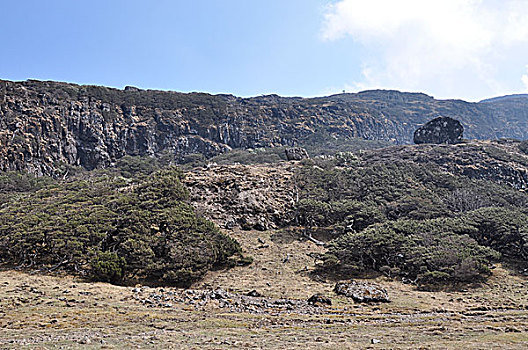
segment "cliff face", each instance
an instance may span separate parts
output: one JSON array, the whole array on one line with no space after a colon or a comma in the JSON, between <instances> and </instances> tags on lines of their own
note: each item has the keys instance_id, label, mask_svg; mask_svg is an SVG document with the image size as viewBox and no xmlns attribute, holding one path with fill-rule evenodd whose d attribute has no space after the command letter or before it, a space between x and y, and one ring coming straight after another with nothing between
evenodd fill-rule
<instances>
[{"instance_id":1,"label":"cliff face","mask_svg":"<svg viewBox=\"0 0 528 350\"><path fill-rule=\"evenodd\" d=\"M324 132L338 139L359 138L385 140L401 144L410 143L416 127L439 115L450 116L462 121L468 138L528 137L528 98L495 102L469 103L461 101L439 101L423 94L412 94L393 91L372 91L355 94L345 94L312 99L284 98L274 95L243 99L228 95L189 94L128 88L124 90L53 82L28 81L24 82L0 81L0 170L26 170L38 174L52 174L63 164L79 165L89 169L108 166L124 155L145 155L158 156L166 154L180 162L189 154L200 153L208 157L236 148L245 148L302 145L303 141L315 133Z\"/></svg>"}]
</instances>

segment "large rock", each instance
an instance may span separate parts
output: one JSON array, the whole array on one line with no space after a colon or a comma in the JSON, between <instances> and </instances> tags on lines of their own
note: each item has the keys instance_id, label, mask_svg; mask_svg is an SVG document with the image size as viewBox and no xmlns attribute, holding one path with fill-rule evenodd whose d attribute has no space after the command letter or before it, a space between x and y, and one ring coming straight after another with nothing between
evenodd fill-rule
<instances>
[{"instance_id":1,"label":"large rock","mask_svg":"<svg viewBox=\"0 0 528 350\"><path fill-rule=\"evenodd\" d=\"M309 156L307 152L304 148L296 147L294 148L289 148L285 150L285 152L286 156L289 161L295 160L296 161L309 158Z\"/></svg>"},{"instance_id":2,"label":"large rock","mask_svg":"<svg viewBox=\"0 0 528 350\"><path fill-rule=\"evenodd\" d=\"M421 144L428 143L437 144L453 144L460 143L463 137L464 128L459 121L449 117L439 117L430 121L415 131L414 136L414 144Z\"/></svg>"},{"instance_id":3,"label":"large rock","mask_svg":"<svg viewBox=\"0 0 528 350\"><path fill-rule=\"evenodd\" d=\"M334 289L335 293L348 297L352 298L355 302L390 302L390 300L387 291L383 288L377 285L354 281L343 281L337 283Z\"/></svg>"}]
</instances>

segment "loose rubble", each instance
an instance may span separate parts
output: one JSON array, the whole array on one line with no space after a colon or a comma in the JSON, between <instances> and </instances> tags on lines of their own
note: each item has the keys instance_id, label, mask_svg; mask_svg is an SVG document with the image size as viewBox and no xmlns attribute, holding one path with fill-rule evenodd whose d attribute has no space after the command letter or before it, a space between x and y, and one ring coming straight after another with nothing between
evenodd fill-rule
<instances>
[{"instance_id":1,"label":"loose rubble","mask_svg":"<svg viewBox=\"0 0 528 350\"><path fill-rule=\"evenodd\" d=\"M295 187L292 179L295 165L284 162L272 166L264 165L247 166L243 165L212 165L205 169L196 169L187 173L184 181L191 193L191 201L196 210L225 229L232 229L239 227L245 230L253 229L263 231L288 225L294 219Z\"/></svg>"},{"instance_id":2,"label":"loose rubble","mask_svg":"<svg viewBox=\"0 0 528 350\"><path fill-rule=\"evenodd\" d=\"M144 287L132 289L133 298L147 307L169 308L176 304L182 304L194 306L197 309L204 309L208 306L216 307L234 312L245 312L253 314L270 314L293 313L309 315L313 314L328 313L326 306L331 305L331 299L318 294L313 296L309 300L286 299L277 299L260 296L260 293L254 291L244 294L232 293L220 288L213 290L173 289L169 290Z\"/></svg>"}]
</instances>

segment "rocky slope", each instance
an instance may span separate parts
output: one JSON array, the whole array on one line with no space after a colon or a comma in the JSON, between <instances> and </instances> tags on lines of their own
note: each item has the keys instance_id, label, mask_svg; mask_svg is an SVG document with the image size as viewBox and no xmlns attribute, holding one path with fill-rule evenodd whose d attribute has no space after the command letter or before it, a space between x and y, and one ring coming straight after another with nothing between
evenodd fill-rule
<instances>
[{"instance_id":1,"label":"rocky slope","mask_svg":"<svg viewBox=\"0 0 528 350\"><path fill-rule=\"evenodd\" d=\"M204 168L195 168L185 173L184 183L190 190L191 202L198 212L225 229L230 230L234 228L253 229L261 231L299 225L295 218L299 216L296 207L303 191L303 185L296 176L303 168L310 167L299 162L282 161L277 163L247 165L237 164L223 165L211 164ZM364 150L358 154L354 164L348 166L359 169L371 166L379 170L384 164L393 163L414 165L430 169L434 168L454 179L467 179L488 181L519 192L519 196L528 189L528 155L519 150L519 141L503 140L493 141L485 140L466 142L454 145L444 144L401 145L372 150ZM380 172L371 186L375 187L388 181ZM314 168L319 168L316 158ZM368 192L374 188L364 188Z\"/></svg>"},{"instance_id":2,"label":"rocky slope","mask_svg":"<svg viewBox=\"0 0 528 350\"><path fill-rule=\"evenodd\" d=\"M238 165L213 165L205 169L195 169L187 173L184 182L190 190L191 201L199 213L203 214L223 228L228 229L239 227L246 229L268 230L286 226L293 222L297 193L293 177L296 165L288 162L284 162L273 165L254 165L250 166Z\"/></svg>"},{"instance_id":3,"label":"rocky slope","mask_svg":"<svg viewBox=\"0 0 528 350\"><path fill-rule=\"evenodd\" d=\"M392 91L368 91L355 94L343 94L318 98L285 98L273 95L250 98L240 98L230 95L188 94L140 89L128 87L123 90L109 88L32 80L23 82L0 81L0 170L26 170L38 174L54 174L64 165L77 165L90 169L110 166L123 155L139 155L164 156L182 162L188 155L198 153L210 157L235 148L248 148L299 145L319 134L342 140L357 137L367 139L386 140L401 144L410 143L416 127L440 115L461 120L467 138L492 139L501 137L528 138L528 99L522 97L488 102L472 103L455 100L436 100L424 94Z\"/></svg>"}]
</instances>

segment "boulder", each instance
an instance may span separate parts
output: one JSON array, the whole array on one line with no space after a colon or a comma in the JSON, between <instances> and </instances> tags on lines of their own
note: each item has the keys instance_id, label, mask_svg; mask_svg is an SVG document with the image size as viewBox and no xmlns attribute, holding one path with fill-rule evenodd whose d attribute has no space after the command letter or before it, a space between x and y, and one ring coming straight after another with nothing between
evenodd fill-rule
<instances>
[{"instance_id":1,"label":"boulder","mask_svg":"<svg viewBox=\"0 0 528 350\"><path fill-rule=\"evenodd\" d=\"M428 143L437 144L454 144L459 143L462 141L464 129L459 121L449 117L438 117L428 122L419 128L414 133L414 144L421 144Z\"/></svg>"},{"instance_id":2,"label":"boulder","mask_svg":"<svg viewBox=\"0 0 528 350\"><path fill-rule=\"evenodd\" d=\"M343 281L337 283L334 289L335 293L341 295L352 298L355 302L363 302L367 303L372 302L390 302L390 300L387 291L383 288L377 285L354 281Z\"/></svg>"},{"instance_id":3,"label":"boulder","mask_svg":"<svg viewBox=\"0 0 528 350\"><path fill-rule=\"evenodd\" d=\"M297 161L309 158L307 151L303 148L297 147L293 147L295 148L287 148L285 151L286 156L289 162L294 160Z\"/></svg>"},{"instance_id":4,"label":"boulder","mask_svg":"<svg viewBox=\"0 0 528 350\"><path fill-rule=\"evenodd\" d=\"M320 304L332 305L332 303L331 299L323 295L323 294L318 293L313 295L307 300L308 303L313 305Z\"/></svg>"}]
</instances>

